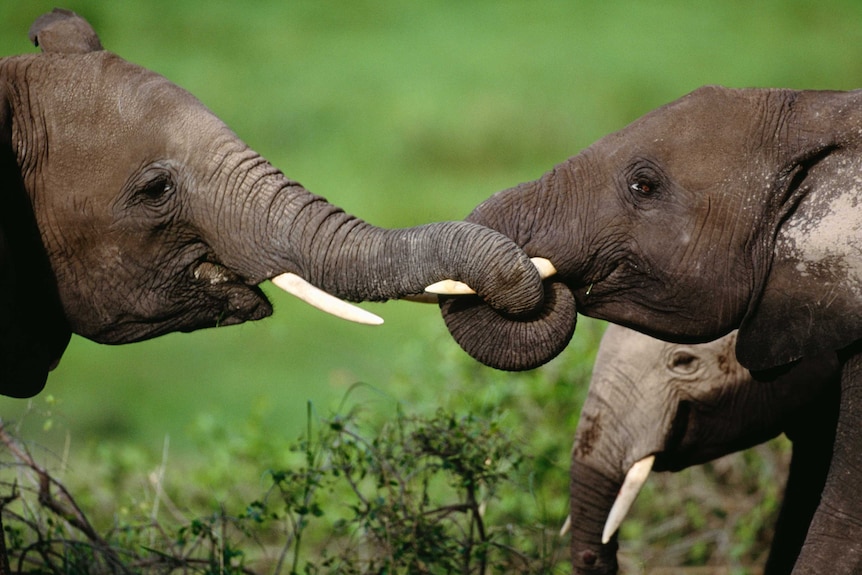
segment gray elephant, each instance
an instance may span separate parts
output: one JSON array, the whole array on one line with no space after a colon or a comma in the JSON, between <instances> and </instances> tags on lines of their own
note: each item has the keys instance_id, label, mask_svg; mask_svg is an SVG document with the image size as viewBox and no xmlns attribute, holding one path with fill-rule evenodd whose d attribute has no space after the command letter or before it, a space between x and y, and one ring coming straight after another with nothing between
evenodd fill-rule
<instances>
[{"instance_id":1,"label":"gray elephant","mask_svg":"<svg viewBox=\"0 0 862 575\"><path fill-rule=\"evenodd\" d=\"M827 475L837 415L838 363L834 354L804 363L770 381L757 381L735 358L736 331L710 343L692 345L667 343L611 323L603 337L595 363L588 396L583 406L572 452L571 508L572 546L582 561L575 566L578 573L600 574L617 573L617 541L615 533L651 470L677 471L763 442L784 432L793 442L793 456L785 496L765 574L789 573L801 547Z\"/></svg>"},{"instance_id":2,"label":"gray elephant","mask_svg":"<svg viewBox=\"0 0 862 575\"><path fill-rule=\"evenodd\" d=\"M551 359L565 347L575 328L576 312L624 325L662 339L688 343L710 341L738 328L737 358L752 372L779 370L803 358L839 352L842 366L841 403L833 460L821 502L799 559L798 572L859 573L862 569L862 497L858 497L856 476L862 467L862 361L858 342L862 336L862 214L859 203L862 170L862 92L833 92L705 87L652 112L618 132L605 137L536 180L496 194L473 210L467 220L497 229L515 240L531 256L549 259L558 274L547 282L544 310L527 318L512 318L495 312L474 296L451 298L442 304L443 316L452 335L468 353L489 365L506 369L529 369Z\"/></svg>"},{"instance_id":3,"label":"gray elephant","mask_svg":"<svg viewBox=\"0 0 862 575\"><path fill-rule=\"evenodd\" d=\"M105 51L90 24L70 11L57 10L36 20L29 35L42 52L0 59L0 394L26 398L39 392L63 353L72 332L109 345L134 342L170 332L236 324L269 316L273 310L258 285L269 278L324 307L341 304L326 293L351 301L394 299L421 293L427 284L452 276L473 283L503 312L518 314L540 305L543 295L539 275L521 250L507 237L472 223L450 222L397 230L378 229L341 211L288 178L251 149L190 94L160 76Z\"/></svg>"}]
</instances>

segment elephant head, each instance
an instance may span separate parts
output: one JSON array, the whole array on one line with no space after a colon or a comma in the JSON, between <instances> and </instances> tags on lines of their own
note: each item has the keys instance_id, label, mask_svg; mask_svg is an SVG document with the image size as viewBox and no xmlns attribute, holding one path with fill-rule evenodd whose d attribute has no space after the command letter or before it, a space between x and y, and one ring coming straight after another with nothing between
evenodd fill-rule
<instances>
[{"instance_id":1,"label":"elephant head","mask_svg":"<svg viewBox=\"0 0 862 575\"><path fill-rule=\"evenodd\" d=\"M73 331L101 343L119 344L151 338L169 332L235 324L268 316L272 308L257 284L271 278L312 286L349 301L386 300L421 293L426 285L449 276L472 283L502 313L519 315L541 305L543 293L540 277L523 252L508 237L468 222L450 222L397 230L382 230L346 214L285 176L253 150L189 93L158 75L104 50L89 23L69 11L57 10L36 20L29 35L42 52L0 59L0 394L25 397L43 388L48 372L59 360Z\"/></svg>"},{"instance_id":2,"label":"elephant head","mask_svg":"<svg viewBox=\"0 0 862 575\"><path fill-rule=\"evenodd\" d=\"M803 442L818 437L814 451L801 473L807 477L816 465L822 489L831 450L830 432L834 434L836 401L829 403L831 418L811 408L825 395L824 384L832 381L831 389L837 391L838 360L835 354L827 354L815 360L807 360L771 381L757 381L735 358L736 331L704 345L669 344L621 326L611 324L603 337L595 363L588 396L582 410L572 452L571 503L572 556L578 573L616 573L617 530L651 470L675 471L759 444L786 431L794 440L794 461L797 456L797 437ZM790 505L790 511L804 516L800 521L785 519L783 542L771 562L793 565L821 490L806 488L803 500ZM825 423L821 432L813 433L823 419Z\"/></svg>"},{"instance_id":3,"label":"elephant head","mask_svg":"<svg viewBox=\"0 0 862 575\"><path fill-rule=\"evenodd\" d=\"M748 368L761 371L808 356L842 348L862 337L862 263L859 259L861 212L856 206L862 167L862 92L828 92L705 87L652 112L618 132L605 137L536 180L496 194L473 210L467 220L497 229L515 240L531 256L550 259L559 274L548 285L543 311L527 318L511 318L488 309L478 297L450 298L442 304L444 318L454 337L469 354L492 367L515 370L533 368L560 353L574 330L574 311L634 328L660 338L688 343L710 341L739 327L739 360Z\"/></svg>"}]
</instances>

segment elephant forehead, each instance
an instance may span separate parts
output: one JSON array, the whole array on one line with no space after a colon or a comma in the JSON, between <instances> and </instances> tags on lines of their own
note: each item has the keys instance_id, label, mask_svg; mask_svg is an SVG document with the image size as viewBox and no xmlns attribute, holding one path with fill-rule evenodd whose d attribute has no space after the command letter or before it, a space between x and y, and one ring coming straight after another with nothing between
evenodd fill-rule
<instances>
[{"instance_id":1,"label":"elephant forehead","mask_svg":"<svg viewBox=\"0 0 862 575\"><path fill-rule=\"evenodd\" d=\"M154 146L169 148L164 151L171 155L186 153L199 148L200 143L212 141L222 132L229 132L228 127L193 95L160 75L120 60L119 72L128 80L118 83L113 102L113 111L116 116L119 133L123 135L137 135L145 138L144 142Z\"/></svg>"},{"instance_id":2,"label":"elephant forehead","mask_svg":"<svg viewBox=\"0 0 862 575\"><path fill-rule=\"evenodd\" d=\"M773 132L772 127L781 119L781 114L769 114L768 110L780 107L769 103L774 100L780 102L784 96L783 91L755 90L737 90L714 87L704 87L648 113L621 130L599 141L601 149L611 151L610 157L625 163L636 157L648 157L668 170L668 175L687 188L704 189L716 184L723 185L759 171L751 163L760 161L760 155L754 152L762 146L764 135ZM739 170L742 163L746 164L746 170ZM763 165L764 174L769 166Z\"/></svg>"},{"instance_id":3,"label":"elephant forehead","mask_svg":"<svg viewBox=\"0 0 862 575\"><path fill-rule=\"evenodd\" d=\"M126 61L109 52L96 52L77 56L46 58L48 65L40 80L45 84L39 90L43 113L49 125L48 136L62 146L77 147L76 153L86 152L86 147L101 150L108 146L123 145L112 148L112 152L120 154L124 148L139 154L139 147L169 146L176 141L178 148L195 148L194 142L207 141L207 137L228 128L190 93L156 73Z\"/></svg>"}]
</instances>

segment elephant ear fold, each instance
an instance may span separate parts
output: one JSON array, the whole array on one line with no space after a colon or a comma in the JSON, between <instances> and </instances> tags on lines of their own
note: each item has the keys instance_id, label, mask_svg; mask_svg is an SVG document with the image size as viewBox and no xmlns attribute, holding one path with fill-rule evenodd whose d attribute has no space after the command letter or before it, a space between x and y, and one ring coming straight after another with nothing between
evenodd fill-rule
<instances>
[{"instance_id":1,"label":"elephant ear fold","mask_svg":"<svg viewBox=\"0 0 862 575\"><path fill-rule=\"evenodd\" d=\"M791 158L777 187L788 190L785 195L776 194L777 199L792 206L777 225L770 267L764 276L759 298L751 304L740 325L736 349L739 362L751 371L762 371L786 365L802 358L810 358L843 349L862 337L862 280L856 263L860 247L857 239L860 222L857 215L853 172L835 168L845 164L842 147L830 138L823 141L811 142ZM820 106L798 104L797 116L803 117L801 124L819 125L822 121L822 101ZM805 190L794 204L794 193ZM817 186L825 178L829 186Z\"/></svg>"},{"instance_id":2,"label":"elephant ear fold","mask_svg":"<svg viewBox=\"0 0 862 575\"><path fill-rule=\"evenodd\" d=\"M0 84L0 395L16 397L29 397L37 394L44 386L50 369L58 363L71 337L71 329L65 317L54 277L36 223L31 203L24 187L11 141L11 125L10 112L4 87Z\"/></svg>"},{"instance_id":3,"label":"elephant ear fold","mask_svg":"<svg viewBox=\"0 0 862 575\"><path fill-rule=\"evenodd\" d=\"M807 273L801 275L796 261L776 256L761 297L744 318L739 329L736 351L739 362L751 371L758 372L785 365L804 357L814 357L839 350L862 338L862 306L850 290L840 284L826 266L808 268Z\"/></svg>"},{"instance_id":4,"label":"elephant ear fold","mask_svg":"<svg viewBox=\"0 0 862 575\"><path fill-rule=\"evenodd\" d=\"M58 361L69 340L71 334L61 318L49 311L52 306L49 301L47 310L38 309L41 303L23 292L33 287L21 280L11 249L4 232L0 227L0 395L22 398L31 397L40 392L45 385L50 370Z\"/></svg>"},{"instance_id":5,"label":"elephant ear fold","mask_svg":"<svg viewBox=\"0 0 862 575\"><path fill-rule=\"evenodd\" d=\"M40 47L43 53L55 53L80 54L103 50L102 46L97 34L86 20L71 11L57 8L50 12L39 17L32 25L29 31L29 39L36 46Z\"/></svg>"}]
</instances>

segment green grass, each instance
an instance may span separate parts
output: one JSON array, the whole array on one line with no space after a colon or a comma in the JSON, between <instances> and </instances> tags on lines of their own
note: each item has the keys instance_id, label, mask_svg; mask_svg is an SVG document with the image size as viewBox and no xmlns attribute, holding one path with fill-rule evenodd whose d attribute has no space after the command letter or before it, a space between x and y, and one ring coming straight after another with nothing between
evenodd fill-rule
<instances>
[{"instance_id":1,"label":"green grass","mask_svg":"<svg viewBox=\"0 0 862 575\"><path fill-rule=\"evenodd\" d=\"M494 191L537 177L558 162L650 110L704 84L829 89L855 89L861 80L862 4L849 0L798 1L656 2L473 1L239 2L204 0L129 2L70 0L63 4L90 19L108 49L162 74L194 93L252 146L309 189L375 224L394 227L462 217ZM376 389L362 401L384 419L397 401L425 414L463 390L439 373L445 357L461 354L444 329L435 307L397 303L367 305L388 321L377 329L344 324L267 289L277 305L275 317L255 324L166 337L123 347L104 347L75 337L43 394L31 402L0 398L0 417L16 420L29 406L49 414L54 427L42 432L42 418L26 417L28 440L59 451L69 436L72 456L96 445L158 456L166 434L170 436L172 460L217 458L195 440L201 422L216 421L227 429L254 421L262 435L294 437L303 429L308 399L323 415L335 407L353 383L366 382ZM468 393L491 406L516 400L529 386L541 386L547 413L540 428L522 431L550 451L568 449L600 329L579 330L565 356L532 374L503 374L466 362L475 384ZM36 16L55 7L55 0L34 0L0 5L0 55L32 51L26 31ZM536 478L565 473L565 461L556 463Z\"/></svg>"}]
</instances>

